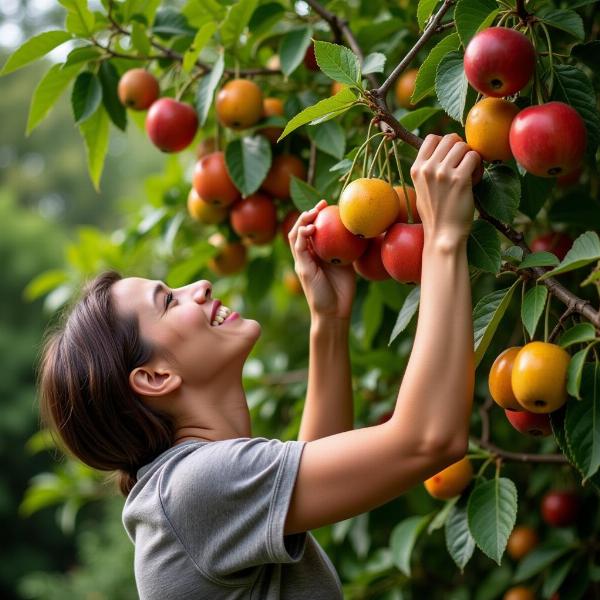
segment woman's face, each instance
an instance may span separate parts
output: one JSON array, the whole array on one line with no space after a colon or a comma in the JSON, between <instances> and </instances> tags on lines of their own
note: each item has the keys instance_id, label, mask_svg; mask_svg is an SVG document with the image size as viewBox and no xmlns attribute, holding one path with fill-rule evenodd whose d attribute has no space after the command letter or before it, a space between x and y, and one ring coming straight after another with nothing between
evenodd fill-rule
<instances>
[{"instance_id":1,"label":"woman's face","mask_svg":"<svg viewBox=\"0 0 600 600\"><path fill-rule=\"evenodd\" d=\"M157 349L159 355L165 357L184 382L191 385L203 383L223 373L239 374L246 358L260 334L261 328L257 321L243 318L236 313L228 314L219 300L212 298L212 285L208 280L202 280L184 287L172 289L159 281L133 277L123 279L113 284L112 293L117 312L123 315L132 313L137 315L142 337Z\"/></svg>"}]
</instances>

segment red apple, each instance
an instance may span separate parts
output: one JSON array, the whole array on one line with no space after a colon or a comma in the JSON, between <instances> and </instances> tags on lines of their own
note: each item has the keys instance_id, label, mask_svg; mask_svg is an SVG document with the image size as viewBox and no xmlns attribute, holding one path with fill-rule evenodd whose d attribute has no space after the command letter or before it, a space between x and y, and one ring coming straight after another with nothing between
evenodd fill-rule
<instances>
[{"instance_id":1,"label":"red apple","mask_svg":"<svg viewBox=\"0 0 600 600\"><path fill-rule=\"evenodd\" d=\"M306 50L303 61L306 68L312 71L319 71L319 67L316 58L315 54L314 45L312 41Z\"/></svg>"},{"instance_id":2,"label":"red apple","mask_svg":"<svg viewBox=\"0 0 600 600\"><path fill-rule=\"evenodd\" d=\"M353 263L356 272L364 278L373 281L379 281L389 279L390 277L383 264L381 256L381 249L385 235L385 232L376 237L368 239L368 243L366 251L357 259Z\"/></svg>"},{"instance_id":3,"label":"red apple","mask_svg":"<svg viewBox=\"0 0 600 600\"><path fill-rule=\"evenodd\" d=\"M256 193L236 202L232 207L230 213L230 220L233 230L244 240L249 243L260 245L270 242L274 237L277 231L277 213L275 205L269 196L260 193Z\"/></svg>"},{"instance_id":4,"label":"red apple","mask_svg":"<svg viewBox=\"0 0 600 600\"><path fill-rule=\"evenodd\" d=\"M531 43L525 35L513 29L502 27L490 27L482 31L473 37L467 46L464 57L464 68L466 76L471 86L487 96L496 97L510 96L523 88L531 78L535 69L535 49Z\"/></svg>"},{"instance_id":5,"label":"red apple","mask_svg":"<svg viewBox=\"0 0 600 600\"><path fill-rule=\"evenodd\" d=\"M517 114L511 125L509 137L511 150L515 158L528 172L541 177L553 177L570 173L582 163L586 147L586 129L582 118L574 108L561 102L550 102L545 104L529 107Z\"/></svg>"},{"instance_id":6,"label":"red apple","mask_svg":"<svg viewBox=\"0 0 600 600\"><path fill-rule=\"evenodd\" d=\"M194 138L198 127L198 120L196 112L192 106L175 100L171 98L161 98L153 103L148 111L145 126L151 140L162 152L179 152L188 146Z\"/></svg>"},{"instance_id":7,"label":"red apple","mask_svg":"<svg viewBox=\"0 0 600 600\"><path fill-rule=\"evenodd\" d=\"M562 261L567 253L571 249L573 242L571 237L561 232L550 232L534 238L530 245L532 252L537 252L544 251L552 253L556 255L558 259Z\"/></svg>"},{"instance_id":8,"label":"red apple","mask_svg":"<svg viewBox=\"0 0 600 600\"><path fill-rule=\"evenodd\" d=\"M382 247L381 254L383 265L392 278L403 283L420 283L421 278L422 258L424 243L424 229L421 223L408 224L404 223L396 223L386 232Z\"/></svg>"},{"instance_id":9,"label":"red apple","mask_svg":"<svg viewBox=\"0 0 600 600\"><path fill-rule=\"evenodd\" d=\"M542 499L541 506L541 514L544 521L549 525L556 527L565 527L573 524L577 518L579 507L579 498L574 492L553 490L545 494Z\"/></svg>"},{"instance_id":10,"label":"red apple","mask_svg":"<svg viewBox=\"0 0 600 600\"><path fill-rule=\"evenodd\" d=\"M545 437L551 435L552 431L549 414L547 413L532 413L525 410L517 411L505 409L505 414L508 420L515 429L521 433L537 437Z\"/></svg>"},{"instance_id":11,"label":"red apple","mask_svg":"<svg viewBox=\"0 0 600 600\"><path fill-rule=\"evenodd\" d=\"M201 198L209 204L215 204L221 206L228 206L240 198L240 193L235 186L228 173L224 154L221 150L206 155L196 162L193 174L193 187Z\"/></svg>"},{"instance_id":12,"label":"red apple","mask_svg":"<svg viewBox=\"0 0 600 600\"><path fill-rule=\"evenodd\" d=\"M311 238L315 253L323 260L332 264L345 265L351 263L363 254L367 246L367 240L356 236L347 230L344 226L339 215L339 209L337 205L329 205L320 211L314 222L315 230Z\"/></svg>"}]
</instances>

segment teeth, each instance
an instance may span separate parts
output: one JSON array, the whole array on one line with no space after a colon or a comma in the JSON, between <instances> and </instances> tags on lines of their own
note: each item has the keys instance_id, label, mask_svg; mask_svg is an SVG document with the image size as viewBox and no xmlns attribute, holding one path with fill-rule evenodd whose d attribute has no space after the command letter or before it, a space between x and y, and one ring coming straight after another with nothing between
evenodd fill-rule
<instances>
[{"instance_id":1,"label":"teeth","mask_svg":"<svg viewBox=\"0 0 600 600\"><path fill-rule=\"evenodd\" d=\"M213 326L217 326L223 323L228 316L232 313L232 310L225 306L221 305L216 312L215 317L211 324Z\"/></svg>"}]
</instances>

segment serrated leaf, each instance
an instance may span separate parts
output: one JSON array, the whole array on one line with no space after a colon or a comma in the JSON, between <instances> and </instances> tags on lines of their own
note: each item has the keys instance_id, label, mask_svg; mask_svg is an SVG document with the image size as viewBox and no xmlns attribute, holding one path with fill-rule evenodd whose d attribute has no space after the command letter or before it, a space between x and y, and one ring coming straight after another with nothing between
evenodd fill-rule
<instances>
[{"instance_id":1,"label":"serrated leaf","mask_svg":"<svg viewBox=\"0 0 600 600\"><path fill-rule=\"evenodd\" d=\"M217 24L213 22L205 23L196 34L191 45L184 54L182 64L183 72L190 73L194 66L199 55L205 46L216 31L217 27Z\"/></svg>"},{"instance_id":2,"label":"serrated leaf","mask_svg":"<svg viewBox=\"0 0 600 600\"><path fill-rule=\"evenodd\" d=\"M313 122L320 118L325 117L337 116L352 107L356 102L356 97L354 92L349 88L344 88L334 96L324 99L305 109L291 119L286 126L278 141L280 141L290 133L299 127L308 123Z\"/></svg>"},{"instance_id":3,"label":"serrated leaf","mask_svg":"<svg viewBox=\"0 0 600 600\"><path fill-rule=\"evenodd\" d=\"M244 197L254 193L261 185L270 169L272 157L270 144L264 136L257 135L252 137L244 137L233 140L226 146L225 155L227 169L235 185Z\"/></svg>"},{"instance_id":4,"label":"serrated leaf","mask_svg":"<svg viewBox=\"0 0 600 600\"><path fill-rule=\"evenodd\" d=\"M539 546L531 551L519 562L513 580L515 584L526 580L538 574L569 551L571 547L567 544L559 541L551 541L543 543Z\"/></svg>"},{"instance_id":5,"label":"serrated leaf","mask_svg":"<svg viewBox=\"0 0 600 600\"><path fill-rule=\"evenodd\" d=\"M281 39L279 47L279 54L282 71L286 77L293 73L298 66L302 63L307 49L311 43L312 27L303 27L292 30L285 34Z\"/></svg>"},{"instance_id":6,"label":"serrated leaf","mask_svg":"<svg viewBox=\"0 0 600 600\"><path fill-rule=\"evenodd\" d=\"M201 79L197 89L196 100L196 109L198 114L200 127L205 124L209 110L212 104L214 93L224 72L224 54L220 53L209 74L208 74Z\"/></svg>"},{"instance_id":7,"label":"serrated leaf","mask_svg":"<svg viewBox=\"0 0 600 600\"><path fill-rule=\"evenodd\" d=\"M420 30L424 29L426 23L432 14L432 13L438 2L438 0L419 0L417 8L417 18Z\"/></svg>"},{"instance_id":8,"label":"serrated leaf","mask_svg":"<svg viewBox=\"0 0 600 600\"><path fill-rule=\"evenodd\" d=\"M595 327L590 323L578 323L561 334L557 342L559 346L566 348L574 344L595 340Z\"/></svg>"},{"instance_id":9,"label":"serrated leaf","mask_svg":"<svg viewBox=\"0 0 600 600\"><path fill-rule=\"evenodd\" d=\"M395 339L408 325L418 309L420 300L420 286L416 285L410 292L406 298L402 307L399 313L395 324L389 339L388 347Z\"/></svg>"},{"instance_id":10,"label":"serrated leaf","mask_svg":"<svg viewBox=\"0 0 600 600\"><path fill-rule=\"evenodd\" d=\"M545 24L569 33L579 40L583 40L585 35L583 21L580 15L573 10L565 9L547 9L536 12L536 17L540 19Z\"/></svg>"},{"instance_id":11,"label":"serrated leaf","mask_svg":"<svg viewBox=\"0 0 600 600\"><path fill-rule=\"evenodd\" d=\"M323 41L315 40L314 43L315 55L319 68L330 78L341 83L351 86L360 86L361 78L361 72L359 58L348 48L344 46Z\"/></svg>"},{"instance_id":12,"label":"serrated leaf","mask_svg":"<svg viewBox=\"0 0 600 600\"><path fill-rule=\"evenodd\" d=\"M70 33L60 30L54 30L45 32L35 36L28 40L13 52L4 64L0 72L0 76L13 72L38 59L41 58L55 48L61 45L74 37Z\"/></svg>"},{"instance_id":13,"label":"serrated leaf","mask_svg":"<svg viewBox=\"0 0 600 600\"><path fill-rule=\"evenodd\" d=\"M495 291L481 298L473 310L474 345L475 355L475 368L479 364L485 353L495 333L500 322L510 303L513 293L520 281L518 278L511 287Z\"/></svg>"},{"instance_id":14,"label":"serrated leaf","mask_svg":"<svg viewBox=\"0 0 600 600\"><path fill-rule=\"evenodd\" d=\"M535 285L533 288L529 289L524 298L521 308L521 318L524 325L528 332L531 339L535 338L535 332L540 318L544 310L548 294L548 287L541 285Z\"/></svg>"},{"instance_id":15,"label":"serrated leaf","mask_svg":"<svg viewBox=\"0 0 600 600\"><path fill-rule=\"evenodd\" d=\"M73 88L71 99L74 117L76 124L81 124L93 114L95 113L102 101L102 87L97 75L88 71L86 71L78 75Z\"/></svg>"},{"instance_id":16,"label":"serrated leaf","mask_svg":"<svg viewBox=\"0 0 600 600\"><path fill-rule=\"evenodd\" d=\"M470 88L464 70L463 56L461 52L452 51L444 56L437 67L435 83L435 90L439 103L449 116L464 125L464 121L465 109L467 105L467 98Z\"/></svg>"},{"instance_id":17,"label":"serrated leaf","mask_svg":"<svg viewBox=\"0 0 600 600\"><path fill-rule=\"evenodd\" d=\"M499 271L501 264L501 246L499 237L496 228L488 222L482 219L476 219L473 223L467 242L467 255L469 264L476 267L481 270L495 274Z\"/></svg>"},{"instance_id":18,"label":"serrated leaf","mask_svg":"<svg viewBox=\"0 0 600 600\"><path fill-rule=\"evenodd\" d=\"M86 62L98 59L101 55L101 50L94 46L82 46L74 49L69 53L65 62L64 67L83 62Z\"/></svg>"},{"instance_id":19,"label":"serrated leaf","mask_svg":"<svg viewBox=\"0 0 600 600\"><path fill-rule=\"evenodd\" d=\"M499 11L497 0L459 0L456 5L454 16L457 31L461 40L462 45L466 48L469 42L472 38L479 30L489 26Z\"/></svg>"},{"instance_id":20,"label":"serrated leaf","mask_svg":"<svg viewBox=\"0 0 600 600\"><path fill-rule=\"evenodd\" d=\"M509 478L499 477L475 487L469 497L467 510L469 530L479 548L499 565L510 534L516 521L517 506L517 490L514 483Z\"/></svg>"},{"instance_id":21,"label":"serrated leaf","mask_svg":"<svg viewBox=\"0 0 600 600\"><path fill-rule=\"evenodd\" d=\"M318 149L338 159L342 159L344 155L345 151L346 138L344 130L339 123L332 121L327 121L314 128L309 129L309 136L314 142Z\"/></svg>"},{"instance_id":22,"label":"serrated leaf","mask_svg":"<svg viewBox=\"0 0 600 600\"><path fill-rule=\"evenodd\" d=\"M430 118L441 111L440 107L422 107L406 113L399 117L399 121L404 127L410 131L418 128Z\"/></svg>"},{"instance_id":23,"label":"serrated leaf","mask_svg":"<svg viewBox=\"0 0 600 600\"><path fill-rule=\"evenodd\" d=\"M583 368L588 354L593 344L589 344L584 348L571 357L567 372L567 391L569 395L578 399L581 400L580 390L583 371Z\"/></svg>"},{"instance_id":24,"label":"serrated leaf","mask_svg":"<svg viewBox=\"0 0 600 600\"><path fill-rule=\"evenodd\" d=\"M584 363L582 375L581 390L582 402L567 402L565 422L565 435L571 452L584 477L583 483L597 472L600 467L600 363Z\"/></svg>"},{"instance_id":25,"label":"serrated leaf","mask_svg":"<svg viewBox=\"0 0 600 600\"><path fill-rule=\"evenodd\" d=\"M452 509L457 502L460 498L460 496L456 496L446 501L443 507L434 517L430 523L427 529L428 536L429 535L444 526Z\"/></svg>"},{"instance_id":26,"label":"serrated leaf","mask_svg":"<svg viewBox=\"0 0 600 600\"><path fill-rule=\"evenodd\" d=\"M26 133L28 136L34 128L40 124L49 113L67 86L80 70L83 65L79 64L63 68L63 65L59 63L52 66L42 78L33 93L28 118Z\"/></svg>"},{"instance_id":27,"label":"serrated leaf","mask_svg":"<svg viewBox=\"0 0 600 600\"><path fill-rule=\"evenodd\" d=\"M454 32L445 37L433 47L419 69L415 83L415 87L410 101L415 104L423 98L434 91L435 85L437 68L440 62L449 52L457 50L460 45L460 39L457 33Z\"/></svg>"},{"instance_id":28,"label":"serrated leaf","mask_svg":"<svg viewBox=\"0 0 600 600\"><path fill-rule=\"evenodd\" d=\"M413 549L419 535L426 525L429 520L430 516L414 516L406 519L393 528L390 538L390 547L392 554L392 559L395 566L409 578L411 573L410 560Z\"/></svg>"},{"instance_id":29,"label":"serrated leaf","mask_svg":"<svg viewBox=\"0 0 600 600\"><path fill-rule=\"evenodd\" d=\"M558 267L552 270L547 272L537 279L540 281L559 274L580 268L585 266L600 259L600 239L595 231L587 231L579 236L574 242L571 248L567 253Z\"/></svg>"},{"instance_id":30,"label":"serrated leaf","mask_svg":"<svg viewBox=\"0 0 600 600\"><path fill-rule=\"evenodd\" d=\"M237 45L241 35L250 21L252 15L258 4L258 0L238 0L235 4L231 6L221 26L220 32L223 45L227 48Z\"/></svg>"},{"instance_id":31,"label":"serrated leaf","mask_svg":"<svg viewBox=\"0 0 600 600\"><path fill-rule=\"evenodd\" d=\"M522 213L528 216L531 220L535 219L540 210L551 195L552 190L555 185L555 178L543 178L535 176L527 172L521 179L521 199L518 208Z\"/></svg>"},{"instance_id":32,"label":"serrated leaf","mask_svg":"<svg viewBox=\"0 0 600 600\"><path fill-rule=\"evenodd\" d=\"M536 252L528 254L520 264L518 268L521 269L534 267L553 266L558 265L560 261L553 253L544 251Z\"/></svg>"},{"instance_id":33,"label":"serrated leaf","mask_svg":"<svg viewBox=\"0 0 600 600\"><path fill-rule=\"evenodd\" d=\"M314 187L292 175L290 185L290 195L294 204L299 211L307 211L311 209L322 199L322 195Z\"/></svg>"},{"instance_id":34,"label":"serrated leaf","mask_svg":"<svg viewBox=\"0 0 600 600\"><path fill-rule=\"evenodd\" d=\"M103 106L99 106L95 113L79 126L80 131L84 139L86 148L88 169L90 176L96 190L99 191L99 185L109 142L109 129L110 121L106 112Z\"/></svg>"},{"instance_id":35,"label":"serrated leaf","mask_svg":"<svg viewBox=\"0 0 600 600\"><path fill-rule=\"evenodd\" d=\"M119 80L119 76L115 67L108 60L101 63L98 74L102 88L102 102L109 116L114 124L120 129L124 131L127 125L126 109L120 101L118 95L117 89Z\"/></svg>"},{"instance_id":36,"label":"serrated leaf","mask_svg":"<svg viewBox=\"0 0 600 600\"><path fill-rule=\"evenodd\" d=\"M445 524L445 538L447 550L459 569L463 572L466 565L472 556L475 548L475 542L469 530L466 507L454 505L450 512Z\"/></svg>"},{"instance_id":37,"label":"serrated leaf","mask_svg":"<svg viewBox=\"0 0 600 600\"><path fill-rule=\"evenodd\" d=\"M95 22L94 14L90 11L87 5L87 0L57 0L63 7L67 9L67 15L65 24L67 30L77 36L89 38L93 33Z\"/></svg>"},{"instance_id":38,"label":"serrated leaf","mask_svg":"<svg viewBox=\"0 0 600 600\"><path fill-rule=\"evenodd\" d=\"M383 54L379 52L373 52L366 56L363 63L362 68L362 75L373 73L383 73L387 57Z\"/></svg>"},{"instance_id":39,"label":"serrated leaf","mask_svg":"<svg viewBox=\"0 0 600 600\"><path fill-rule=\"evenodd\" d=\"M519 204L519 200L521 191L519 177L511 168L505 165L493 165L486 166L482 180L478 185L476 189L477 198L485 211L490 215L505 223L510 224L516 215Z\"/></svg>"}]
</instances>

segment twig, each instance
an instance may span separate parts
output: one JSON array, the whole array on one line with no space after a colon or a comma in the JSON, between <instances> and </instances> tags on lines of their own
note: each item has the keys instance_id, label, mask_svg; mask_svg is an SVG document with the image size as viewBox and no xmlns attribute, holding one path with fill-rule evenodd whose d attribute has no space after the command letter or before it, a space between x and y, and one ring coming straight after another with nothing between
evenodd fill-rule
<instances>
[{"instance_id":1,"label":"twig","mask_svg":"<svg viewBox=\"0 0 600 600\"><path fill-rule=\"evenodd\" d=\"M513 452L502 449L491 443L477 438L470 438L477 445L488 450L497 457L505 460L530 463L561 464L569 464L567 458L562 454L539 454L521 453Z\"/></svg>"}]
</instances>

